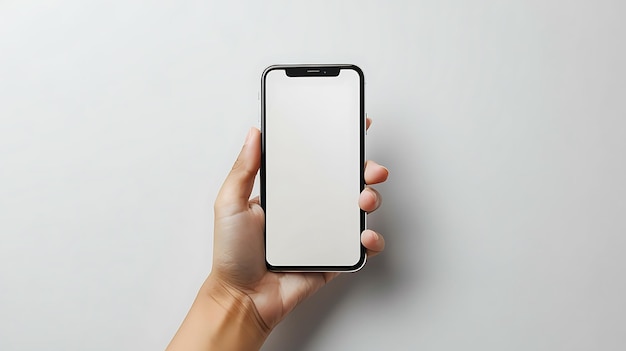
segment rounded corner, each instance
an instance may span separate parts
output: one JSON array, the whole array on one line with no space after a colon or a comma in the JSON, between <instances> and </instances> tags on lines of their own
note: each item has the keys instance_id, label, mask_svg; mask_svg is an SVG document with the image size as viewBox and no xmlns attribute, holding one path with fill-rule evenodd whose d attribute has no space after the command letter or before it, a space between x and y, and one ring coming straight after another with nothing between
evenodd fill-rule
<instances>
[{"instance_id":1,"label":"rounded corner","mask_svg":"<svg viewBox=\"0 0 626 351\"><path fill-rule=\"evenodd\" d=\"M275 266L277 265L272 264L268 258L267 253L265 256L265 265L267 269L267 270L275 272L280 270L280 266Z\"/></svg>"},{"instance_id":2,"label":"rounded corner","mask_svg":"<svg viewBox=\"0 0 626 351\"><path fill-rule=\"evenodd\" d=\"M267 270L273 272L277 271L277 267L271 264L266 260L265 263Z\"/></svg>"},{"instance_id":3,"label":"rounded corner","mask_svg":"<svg viewBox=\"0 0 626 351\"><path fill-rule=\"evenodd\" d=\"M368 253L364 252L359 259L359 261L354 265L350 267L347 271L348 272L355 272L359 271L366 265L367 259L367 254Z\"/></svg>"},{"instance_id":4,"label":"rounded corner","mask_svg":"<svg viewBox=\"0 0 626 351\"><path fill-rule=\"evenodd\" d=\"M346 69L348 69L356 71L362 81L366 80L365 79L363 70L358 66L354 64L351 64L346 66Z\"/></svg>"},{"instance_id":5,"label":"rounded corner","mask_svg":"<svg viewBox=\"0 0 626 351\"><path fill-rule=\"evenodd\" d=\"M265 80L268 74L272 71L282 68L282 66L280 65L270 65L264 69L261 76L262 80Z\"/></svg>"}]
</instances>

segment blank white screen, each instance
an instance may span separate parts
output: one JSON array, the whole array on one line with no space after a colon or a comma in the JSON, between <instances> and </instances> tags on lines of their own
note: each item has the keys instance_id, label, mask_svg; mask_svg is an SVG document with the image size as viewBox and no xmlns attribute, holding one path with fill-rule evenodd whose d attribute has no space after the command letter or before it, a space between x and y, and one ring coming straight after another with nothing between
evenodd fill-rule
<instances>
[{"instance_id":1,"label":"blank white screen","mask_svg":"<svg viewBox=\"0 0 626 351\"><path fill-rule=\"evenodd\" d=\"M358 73L351 69L342 69L337 77L289 77L282 68L267 72L265 86L265 153L266 257L269 264L277 266L353 266L358 263L361 254L360 237L360 210L358 206L358 198L360 190L360 78Z\"/></svg>"}]
</instances>

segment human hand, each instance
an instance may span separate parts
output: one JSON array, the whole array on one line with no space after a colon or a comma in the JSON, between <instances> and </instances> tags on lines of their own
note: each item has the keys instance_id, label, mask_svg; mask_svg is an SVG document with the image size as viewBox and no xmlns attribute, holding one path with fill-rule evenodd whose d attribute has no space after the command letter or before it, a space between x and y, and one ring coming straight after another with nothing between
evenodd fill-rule
<instances>
[{"instance_id":1,"label":"human hand","mask_svg":"<svg viewBox=\"0 0 626 351\"><path fill-rule=\"evenodd\" d=\"M264 255L264 212L259 203L259 197L250 200L250 196L260 164L260 131L253 127L249 132L243 147L230 173L223 184L215 203L213 269L205 285L210 286L217 284L227 289L229 293L241 300L250 299L258 312L257 319L261 328L268 332L302 301L311 295L340 273L334 272L279 273L267 271ZM381 235L367 228L361 235L361 242L366 249L369 257L373 257L384 249L384 240ZM381 195L368 185L360 194L359 205L365 212L372 212L381 205ZM388 170L372 161L367 161L365 168L365 182L369 185L385 182L388 175ZM368 129L372 120L367 119Z\"/></svg>"}]
</instances>

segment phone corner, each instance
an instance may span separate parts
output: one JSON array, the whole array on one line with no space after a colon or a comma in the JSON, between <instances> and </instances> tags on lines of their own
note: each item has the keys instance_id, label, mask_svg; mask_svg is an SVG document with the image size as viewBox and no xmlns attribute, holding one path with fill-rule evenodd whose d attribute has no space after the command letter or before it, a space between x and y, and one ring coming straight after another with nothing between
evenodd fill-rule
<instances>
[{"instance_id":1,"label":"phone corner","mask_svg":"<svg viewBox=\"0 0 626 351\"><path fill-rule=\"evenodd\" d=\"M348 270L346 270L346 272L353 273L360 271L363 267L365 267L367 260L367 253L363 253L363 254L358 262Z\"/></svg>"},{"instance_id":2,"label":"phone corner","mask_svg":"<svg viewBox=\"0 0 626 351\"><path fill-rule=\"evenodd\" d=\"M358 74L362 81L366 80L365 79L363 70L357 65L355 64L348 64L346 68L353 70Z\"/></svg>"},{"instance_id":3,"label":"phone corner","mask_svg":"<svg viewBox=\"0 0 626 351\"><path fill-rule=\"evenodd\" d=\"M266 257L265 260L265 265L267 270L273 272L278 272L280 271L280 267L273 265L269 262L268 261Z\"/></svg>"},{"instance_id":4,"label":"phone corner","mask_svg":"<svg viewBox=\"0 0 626 351\"><path fill-rule=\"evenodd\" d=\"M268 66L263 70L261 77L263 81L269 73L274 70L281 68L282 66L277 64L273 64Z\"/></svg>"}]
</instances>

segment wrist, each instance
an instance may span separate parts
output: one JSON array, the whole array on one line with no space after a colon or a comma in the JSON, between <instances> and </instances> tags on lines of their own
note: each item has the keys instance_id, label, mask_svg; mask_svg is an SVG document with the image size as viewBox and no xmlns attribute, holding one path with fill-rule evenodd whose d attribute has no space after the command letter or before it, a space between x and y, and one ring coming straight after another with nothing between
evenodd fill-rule
<instances>
[{"instance_id":1,"label":"wrist","mask_svg":"<svg viewBox=\"0 0 626 351\"><path fill-rule=\"evenodd\" d=\"M236 289L211 274L204 283L185 320L168 348L168 351L193 349L198 350L259 350L270 332L270 328L264 323L250 297L244 293ZM187 345L194 347L188 349Z\"/></svg>"},{"instance_id":2,"label":"wrist","mask_svg":"<svg viewBox=\"0 0 626 351\"><path fill-rule=\"evenodd\" d=\"M211 308L219 321L219 326L216 341L216 345L221 345L225 351L228 345L240 345L235 349L248 350L255 350L259 349L269 334L271 330L262 319L252 299L246 294L211 274L207 279L201 288L198 296L198 300L206 300L206 304L213 307ZM222 344L219 342L226 342Z\"/></svg>"}]
</instances>

